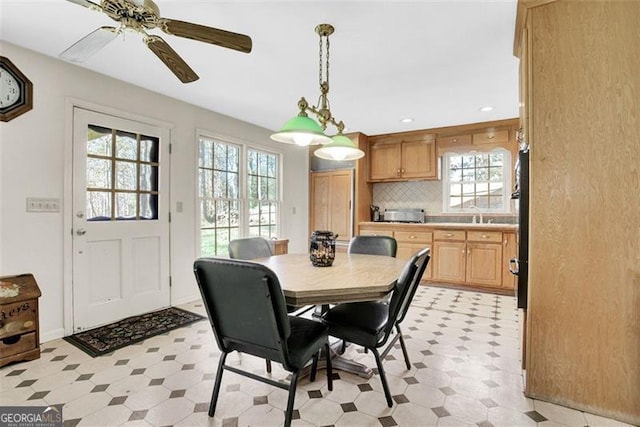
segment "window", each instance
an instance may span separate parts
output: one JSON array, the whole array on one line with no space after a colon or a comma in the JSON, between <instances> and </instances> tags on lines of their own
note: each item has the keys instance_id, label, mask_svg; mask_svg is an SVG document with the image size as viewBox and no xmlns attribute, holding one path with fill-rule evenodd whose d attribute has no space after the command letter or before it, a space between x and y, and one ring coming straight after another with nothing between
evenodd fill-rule
<instances>
[{"instance_id":1,"label":"window","mask_svg":"<svg viewBox=\"0 0 640 427\"><path fill-rule=\"evenodd\" d=\"M510 153L506 150L500 149L485 153L479 153L475 152L462 154L449 153L445 155L444 164L444 212L469 212L477 208L483 211L494 212L507 212L509 208L508 197L508 189L510 185Z\"/></svg>"},{"instance_id":2,"label":"window","mask_svg":"<svg viewBox=\"0 0 640 427\"><path fill-rule=\"evenodd\" d=\"M247 166L248 178L249 230L249 236L260 236L268 238L277 235L279 197L278 184L278 156L273 154L252 149L249 149Z\"/></svg>"},{"instance_id":3,"label":"window","mask_svg":"<svg viewBox=\"0 0 640 427\"><path fill-rule=\"evenodd\" d=\"M158 164L159 138L92 125L89 125L87 131L87 190L86 198L87 202L86 214L89 221L158 220Z\"/></svg>"},{"instance_id":4,"label":"window","mask_svg":"<svg viewBox=\"0 0 640 427\"><path fill-rule=\"evenodd\" d=\"M200 251L202 256L228 256L228 241L245 236L261 236L267 238L276 237L279 231L280 181L280 155L208 137L201 136L199 140Z\"/></svg>"}]
</instances>

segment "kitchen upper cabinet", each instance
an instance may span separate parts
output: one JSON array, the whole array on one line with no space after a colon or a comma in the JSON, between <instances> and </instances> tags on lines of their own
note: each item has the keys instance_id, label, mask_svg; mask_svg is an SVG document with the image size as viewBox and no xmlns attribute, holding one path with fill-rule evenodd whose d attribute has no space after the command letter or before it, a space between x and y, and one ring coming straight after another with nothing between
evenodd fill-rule
<instances>
[{"instance_id":1,"label":"kitchen upper cabinet","mask_svg":"<svg viewBox=\"0 0 640 427\"><path fill-rule=\"evenodd\" d=\"M351 237L352 221L353 171L349 169L324 172L311 172L310 225L310 231L317 230L328 230L338 235L338 240L348 241Z\"/></svg>"},{"instance_id":2,"label":"kitchen upper cabinet","mask_svg":"<svg viewBox=\"0 0 640 427\"><path fill-rule=\"evenodd\" d=\"M438 178L437 162L434 135L421 132L413 132L411 133L400 133L385 135L381 135L369 137L369 182L421 180L429 180Z\"/></svg>"}]
</instances>

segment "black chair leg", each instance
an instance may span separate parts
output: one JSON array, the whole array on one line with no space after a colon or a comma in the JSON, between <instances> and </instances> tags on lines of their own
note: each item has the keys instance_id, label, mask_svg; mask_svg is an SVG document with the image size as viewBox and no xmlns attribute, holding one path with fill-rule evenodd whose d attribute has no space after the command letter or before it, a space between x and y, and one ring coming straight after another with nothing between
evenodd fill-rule
<instances>
[{"instance_id":1,"label":"black chair leg","mask_svg":"<svg viewBox=\"0 0 640 427\"><path fill-rule=\"evenodd\" d=\"M318 361L321 350L320 350L313 356L312 361L312 365L310 375L310 382L314 382L316 378L317 369L318 365Z\"/></svg>"},{"instance_id":2,"label":"black chair leg","mask_svg":"<svg viewBox=\"0 0 640 427\"><path fill-rule=\"evenodd\" d=\"M216 375L216 378L213 391L208 414L210 417L214 417L216 406L221 384L225 361L226 361L227 353L222 353L220 358Z\"/></svg>"},{"instance_id":3,"label":"black chair leg","mask_svg":"<svg viewBox=\"0 0 640 427\"><path fill-rule=\"evenodd\" d=\"M328 342L325 345L326 358L326 362L327 380L328 390L331 391L333 390L332 369L332 363L331 359L330 346Z\"/></svg>"},{"instance_id":4,"label":"black chair leg","mask_svg":"<svg viewBox=\"0 0 640 427\"><path fill-rule=\"evenodd\" d=\"M400 326L396 325L397 332L399 335L399 339L401 347L404 357L407 369L410 370L411 368L410 362L408 354Z\"/></svg>"},{"instance_id":5,"label":"black chair leg","mask_svg":"<svg viewBox=\"0 0 640 427\"><path fill-rule=\"evenodd\" d=\"M291 380L289 387L289 391L287 407L285 415L285 419L284 426L286 427L290 427L292 419L295 396L299 372L293 372Z\"/></svg>"},{"instance_id":6,"label":"black chair leg","mask_svg":"<svg viewBox=\"0 0 640 427\"><path fill-rule=\"evenodd\" d=\"M272 371L271 361L269 359L265 359L266 363L266 369L268 373L271 373Z\"/></svg>"},{"instance_id":7,"label":"black chair leg","mask_svg":"<svg viewBox=\"0 0 640 427\"><path fill-rule=\"evenodd\" d=\"M393 403L391 395L384 370L382 365L382 361L380 357L379 353L376 348L371 348L372 353L374 354L379 374L387 402L389 408L393 407Z\"/></svg>"}]
</instances>

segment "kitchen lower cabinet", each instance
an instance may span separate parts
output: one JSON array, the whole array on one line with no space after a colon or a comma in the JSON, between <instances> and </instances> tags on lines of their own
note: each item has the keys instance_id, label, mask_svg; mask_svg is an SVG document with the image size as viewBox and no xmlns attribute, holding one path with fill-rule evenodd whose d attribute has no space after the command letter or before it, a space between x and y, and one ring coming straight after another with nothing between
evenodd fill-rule
<instances>
[{"instance_id":1,"label":"kitchen lower cabinet","mask_svg":"<svg viewBox=\"0 0 640 427\"><path fill-rule=\"evenodd\" d=\"M393 236L396 240L398 246L396 258L403 259L409 260L415 253L426 247L432 248L432 232L420 231L394 231ZM432 264L430 260L421 280L430 280L432 276Z\"/></svg>"},{"instance_id":2,"label":"kitchen lower cabinet","mask_svg":"<svg viewBox=\"0 0 640 427\"><path fill-rule=\"evenodd\" d=\"M433 280L438 281L462 283L465 282L466 260L465 252L466 248L466 242L438 241L434 241L433 248Z\"/></svg>"},{"instance_id":3,"label":"kitchen lower cabinet","mask_svg":"<svg viewBox=\"0 0 640 427\"><path fill-rule=\"evenodd\" d=\"M466 268L466 282L476 284L499 287L501 286L502 274L502 248L501 244L490 244L470 242L466 244L467 263Z\"/></svg>"},{"instance_id":4,"label":"kitchen lower cabinet","mask_svg":"<svg viewBox=\"0 0 640 427\"><path fill-rule=\"evenodd\" d=\"M460 228L437 228L437 224L407 224L366 222L359 225L359 235L384 235L394 237L398 243L397 258L408 259L419 250L425 247L431 247L431 259L423 277L425 281L441 284L448 284L473 289L477 289L504 294L513 294L515 278L508 270L508 259L515 257L517 249L516 234L512 227L506 226L497 230L494 224L484 227L478 224L466 227L462 223Z\"/></svg>"},{"instance_id":5,"label":"kitchen lower cabinet","mask_svg":"<svg viewBox=\"0 0 640 427\"><path fill-rule=\"evenodd\" d=\"M467 231L467 236L466 253L467 257L466 276L466 282L476 284L495 287L501 287L502 283L502 232L478 231Z\"/></svg>"}]
</instances>

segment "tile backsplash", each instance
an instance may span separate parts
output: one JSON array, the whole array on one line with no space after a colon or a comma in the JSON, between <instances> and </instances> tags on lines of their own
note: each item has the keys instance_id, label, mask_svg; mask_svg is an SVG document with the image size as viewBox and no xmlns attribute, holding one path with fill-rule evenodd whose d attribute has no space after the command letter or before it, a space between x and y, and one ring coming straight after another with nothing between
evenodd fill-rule
<instances>
[{"instance_id":1,"label":"tile backsplash","mask_svg":"<svg viewBox=\"0 0 640 427\"><path fill-rule=\"evenodd\" d=\"M439 214L442 210L442 183L439 181L411 181L405 182L377 183L373 185L373 204L379 206L382 214L386 209L411 208L420 208L424 209L427 215Z\"/></svg>"},{"instance_id":2,"label":"tile backsplash","mask_svg":"<svg viewBox=\"0 0 640 427\"><path fill-rule=\"evenodd\" d=\"M452 214L442 213L443 191L441 181L411 181L407 182L373 183L373 204L379 206L381 215L384 215L384 209L421 208L425 210L426 222L468 223L472 222L473 214ZM487 213L483 214L485 222L490 220L495 223L502 223L513 224L518 222L517 212L509 214L491 214Z\"/></svg>"}]
</instances>

